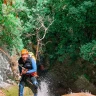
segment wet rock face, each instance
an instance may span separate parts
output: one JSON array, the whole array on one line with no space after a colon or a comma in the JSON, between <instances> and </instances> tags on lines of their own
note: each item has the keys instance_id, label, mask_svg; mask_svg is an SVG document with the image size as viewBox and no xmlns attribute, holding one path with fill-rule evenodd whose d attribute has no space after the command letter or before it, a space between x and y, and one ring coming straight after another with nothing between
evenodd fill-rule
<instances>
[{"instance_id":1,"label":"wet rock face","mask_svg":"<svg viewBox=\"0 0 96 96\"><path fill-rule=\"evenodd\" d=\"M78 91L76 92L85 91L83 92L88 91L92 93L92 94L96 94L96 86L95 86L90 82L82 75L80 76L79 76L77 80L74 82L73 86L74 88L72 89Z\"/></svg>"},{"instance_id":2,"label":"wet rock face","mask_svg":"<svg viewBox=\"0 0 96 96\"><path fill-rule=\"evenodd\" d=\"M10 78L8 77L12 75L11 67L10 69L10 63L9 65L7 58L6 60L6 56L4 56L1 52L0 54L0 85L2 82L5 83L3 82L7 83L5 82ZM1 87L2 86L0 86L0 87Z\"/></svg>"}]
</instances>

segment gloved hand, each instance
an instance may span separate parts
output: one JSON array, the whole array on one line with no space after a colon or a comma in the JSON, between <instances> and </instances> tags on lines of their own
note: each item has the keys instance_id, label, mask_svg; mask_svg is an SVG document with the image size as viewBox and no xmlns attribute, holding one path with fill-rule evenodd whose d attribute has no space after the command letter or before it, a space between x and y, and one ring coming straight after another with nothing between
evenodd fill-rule
<instances>
[{"instance_id":1,"label":"gloved hand","mask_svg":"<svg viewBox=\"0 0 96 96\"><path fill-rule=\"evenodd\" d=\"M22 68L22 71L20 75L22 76L22 75L27 73L28 69Z\"/></svg>"}]
</instances>

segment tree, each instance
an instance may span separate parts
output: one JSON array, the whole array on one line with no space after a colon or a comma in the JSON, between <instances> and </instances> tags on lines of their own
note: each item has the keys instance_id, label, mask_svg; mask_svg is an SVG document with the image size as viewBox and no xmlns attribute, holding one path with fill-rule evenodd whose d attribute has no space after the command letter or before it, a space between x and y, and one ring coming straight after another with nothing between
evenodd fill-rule
<instances>
[{"instance_id":1,"label":"tree","mask_svg":"<svg viewBox=\"0 0 96 96\"><path fill-rule=\"evenodd\" d=\"M52 24L54 20L53 19L52 17L51 19L49 13L47 16L46 14L47 10L46 12L46 7L45 6L47 1L46 2L42 2L44 1L42 0L40 2L38 1L33 4L31 3L30 5L30 0L28 1L26 1L27 6L29 9L31 5L32 7L31 9L33 10L30 10L30 12L27 22L25 24L25 29L24 31L25 35L23 35L24 42L25 41L27 42L27 43L23 42L26 44L28 43L28 42L30 38L30 42L31 41L36 44L37 44L36 54L36 58L38 57L39 59L38 54L39 52L40 54L42 50L42 46L43 44L44 46L43 41L47 33L49 28ZM43 7L45 7L44 10L43 11ZM35 2L33 1L35 0L31 1L31 2Z\"/></svg>"},{"instance_id":2,"label":"tree","mask_svg":"<svg viewBox=\"0 0 96 96\"><path fill-rule=\"evenodd\" d=\"M19 52L23 47L23 45L21 37L20 37L22 33L22 25L20 19L19 17L18 19L17 12L16 10L19 8L17 7L16 9L16 6L17 6L19 2L17 0L15 3L15 0L13 5L11 0L11 2L4 0L4 2L2 1L1 3L0 14L1 12L0 17L0 42L1 40L0 45L3 46L1 45L6 45L8 49L12 50L10 52L14 49L12 48L17 48L15 49Z\"/></svg>"}]
</instances>

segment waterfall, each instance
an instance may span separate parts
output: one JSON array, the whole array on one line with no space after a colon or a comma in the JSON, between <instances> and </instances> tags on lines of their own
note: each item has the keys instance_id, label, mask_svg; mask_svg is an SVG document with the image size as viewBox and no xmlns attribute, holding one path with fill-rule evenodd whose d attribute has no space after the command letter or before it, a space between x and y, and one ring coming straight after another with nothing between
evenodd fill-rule
<instances>
[{"instance_id":1,"label":"waterfall","mask_svg":"<svg viewBox=\"0 0 96 96\"><path fill-rule=\"evenodd\" d=\"M53 96L53 95L50 91L49 85L47 81L46 80L42 80L40 83L40 88L38 88L38 92L37 96Z\"/></svg>"}]
</instances>

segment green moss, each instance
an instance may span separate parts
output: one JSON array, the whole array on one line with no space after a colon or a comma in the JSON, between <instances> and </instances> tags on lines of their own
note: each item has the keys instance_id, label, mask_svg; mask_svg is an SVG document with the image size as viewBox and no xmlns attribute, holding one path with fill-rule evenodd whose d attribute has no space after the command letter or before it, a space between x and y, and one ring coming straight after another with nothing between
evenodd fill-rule
<instances>
[{"instance_id":1,"label":"green moss","mask_svg":"<svg viewBox=\"0 0 96 96\"><path fill-rule=\"evenodd\" d=\"M7 96L18 96L18 86L16 85L17 86L12 86L6 89L2 89L2 90L6 95ZM32 96L32 94L31 90L28 89L30 88L25 88L24 91L24 96Z\"/></svg>"}]
</instances>

